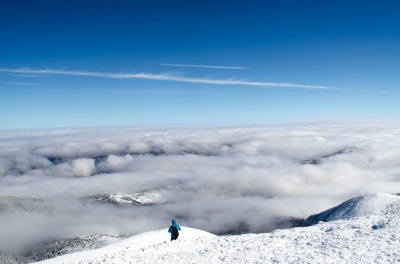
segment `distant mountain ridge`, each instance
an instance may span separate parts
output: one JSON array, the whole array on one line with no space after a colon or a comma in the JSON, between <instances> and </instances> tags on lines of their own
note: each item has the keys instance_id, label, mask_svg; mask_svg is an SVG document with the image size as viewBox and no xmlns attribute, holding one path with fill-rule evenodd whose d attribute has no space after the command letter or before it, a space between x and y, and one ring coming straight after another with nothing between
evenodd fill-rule
<instances>
[{"instance_id":1,"label":"distant mountain ridge","mask_svg":"<svg viewBox=\"0 0 400 264\"><path fill-rule=\"evenodd\" d=\"M97 203L109 204L120 205L151 205L158 204L164 202L164 201L160 193L153 191L143 191L145 192L140 192L132 194L101 194L90 196L82 197L80 200L84 202Z\"/></svg>"},{"instance_id":2,"label":"distant mountain ridge","mask_svg":"<svg viewBox=\"0 0 400 264\"><path fill-rule=\"evenodd\" d=\"M322 163L323 159L325 159L340 155L353 153L362 151L363 150L357 147L347 147L349 148L345 148L330 154L324 155L318 158L309 159L301 161L301 164L306 165L304 164L318 165Z\"/></svg>"}]
</instances>

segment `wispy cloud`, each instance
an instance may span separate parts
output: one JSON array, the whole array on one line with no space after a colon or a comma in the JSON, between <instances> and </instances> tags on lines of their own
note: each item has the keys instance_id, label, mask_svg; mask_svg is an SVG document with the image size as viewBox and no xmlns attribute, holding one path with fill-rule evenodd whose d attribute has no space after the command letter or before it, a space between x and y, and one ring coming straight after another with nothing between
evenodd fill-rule
<instances>
[{"instance_id":1,"label":"wispy cloud","mask_svg":"<svg viewBox=\"0 0 400 264\"><path fill-rule=\"evenodd\" d=\"M220 85L236 85L260 87L294 88L307 89L334 89L329 87L324 86L308 85L288 83L261 82L236 79L221 79L201 78L197 78L175 75L168 73L155 74L151 73L108 73L100 72L78 71L73 71L53 69L40 69L20 68L16 69L0 68L0 72L30 74L46 74L57 75L80 76L119 79L140 79L164 81L170 81L192 83L196 83Z\"/></svg>"},{"instance_id":2,"label":"wispy cloud","mask_svg":"<svg viewBox=\"0 0 400 264\"><path fill-rule=\"evenodd\" d=\"M13 82L8 82L5 84L12 85L27 86L39 86L44 84L36 83L29 83Z\"/></svg>"},{"instance_id":3,"label":"wispy cloud","mask_svg":"<svg viewBox=\"0 0 400 264\"><path fill-rule=\"evenodd\" d=\"M34 78L43 77L43 76L36 74L10 74L10 76L18 77L29 78Z\"/></svg>"},{"instance_id":4,"label":"wispy cloud","mask_svg":"<svg viewBox=\"0 0 400 264\"><path fill-rule=\"evenodd\" d=\"M389 94L392 92L385 90L364 90L364 92L374 93L378 93Z\"/></svg>"},{"instance_id":5,"label":"wispy cloud","mask_svg":"<svg viewBox=\"0 0 400 264\"><path fill-rule=\"evenodd\" d=\"M249 69L245 67L231 66L224 66L206 65L199 65L183 64L179 64L161 63L150 63L164 66L180 67L184 67L201 68L205 68L222 69L231 69L240 70Z\"/></svg>"}]
</instances>

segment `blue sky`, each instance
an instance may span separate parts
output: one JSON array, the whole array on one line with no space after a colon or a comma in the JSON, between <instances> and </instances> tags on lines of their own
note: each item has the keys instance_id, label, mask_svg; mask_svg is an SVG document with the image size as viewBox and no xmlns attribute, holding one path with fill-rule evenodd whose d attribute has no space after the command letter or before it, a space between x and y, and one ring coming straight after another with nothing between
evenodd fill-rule
<instances>
[{"instance_id":1,"label":"blue sky","mask_svg":"<svg viewBox=\"0 0 400 264\"><path fill-rule=\"evenodd\" d=\"M346 121L395 120L400 119L400 6L397 1L206 1L65 1L16 1L0 2L0 129L56 127L158 124L221 123L328 122Z\"/></svg>"}]
</instances>

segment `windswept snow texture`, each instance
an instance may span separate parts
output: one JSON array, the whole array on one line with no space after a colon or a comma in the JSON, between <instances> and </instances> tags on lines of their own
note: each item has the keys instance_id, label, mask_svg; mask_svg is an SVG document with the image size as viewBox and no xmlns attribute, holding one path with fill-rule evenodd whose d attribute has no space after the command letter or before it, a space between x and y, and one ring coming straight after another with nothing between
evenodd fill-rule
<instances>
[{"instance_id":1,"label":"windswept snow texture","mask_svg":"<svg viewBox=\"0 0 400 264\"><path fill-rule=\"evenodd\" d=\"M341 219L347 219L364 216L375 215L386 215L395 214L400 216L400 196L388 194L380 193L372 194L353 198L337 206L318 214L310 216L305 223L306 226L317 224L320 220L325 222Z\"/></svg>"},{"instance_id":2,"label":"windswept snow texture","mask_svg":"<svg viewBox=\"0 0 400 264\"><path fill-rule=\"evenodd\" d=\"M16 203L17 209L7 208L0 213L0 250L15 249L59 239L103 234L132 235L168 227L171 220L176 218L180 224L218 234L261 233L282 227L282 223L290 223L332 207L352 197L374 192L397 193L400 189L400 123L363 123L362 124L237 126L215 127L137 127L5 131L0 131L0 196L29 197L34 199ZM143 205L125 202L134 201L134 195L145 192L154 193L160 200L149 200ZM84 197L106 197L108 202L81 202ZM301 162L320 157L324 161L317 166ZM347 153L339 153L345 149L360 150Z\"/></svg>"},{"instance_id":3,"label":"windswept snow texture","mask_svg":"<svg viewBox=\"0 0 400 264\"><path fill-rule=\"evenodd\" d=\"M166 229L156 232L152 232L133 237L113 245L95 250L76 253L41 262L41 264L55 264L134 263L260 263L396 263L400 261L400 235L398 231L400 227L400 218L397 214L387 216L371 216L318 224L314 226L275 231L271 233L261 234L252 234L237 236L224 236L220 237L193 235L196 230L183 228L181 232L182 239L170 242L166 236Z\"/></svg>"}]
</instances>

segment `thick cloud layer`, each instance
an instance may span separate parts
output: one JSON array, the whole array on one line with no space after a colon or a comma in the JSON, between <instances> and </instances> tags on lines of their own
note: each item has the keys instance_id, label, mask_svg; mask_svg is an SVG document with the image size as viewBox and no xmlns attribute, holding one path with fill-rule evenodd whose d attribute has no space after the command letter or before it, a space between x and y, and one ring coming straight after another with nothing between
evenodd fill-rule
<instances>
[{"instance_id":1,"label":"thick cloud layer","mask_svg":"<svg viewBox=\"0 0 400 264\"><path fill-rule=\"evenodd\" d=\"M233 232L238 229L253 232L260 232L272 229L284 219L290 217L303 218L331 207L351 197L372 192L400 193L400 124L388 123L363 124L225 127L113 128L102 128L71 130L4 131L0 133L0 196L37 197L41 200L24 200L25 205L16 207L17 209L0 212L0 248L11 247L49 239L104 233L133 234L169 226L171 218L177 218L182 224L216 233ZM98 205L81 203L78 198L99 194L132 194L146 190L155 190L161 194L164 203L152 206L117 207L112 205ZM316 165L302 162L311 159L318 159L322 162ZM356 151L341 151L349 148Z\"/></svg>"}]
</instances>

